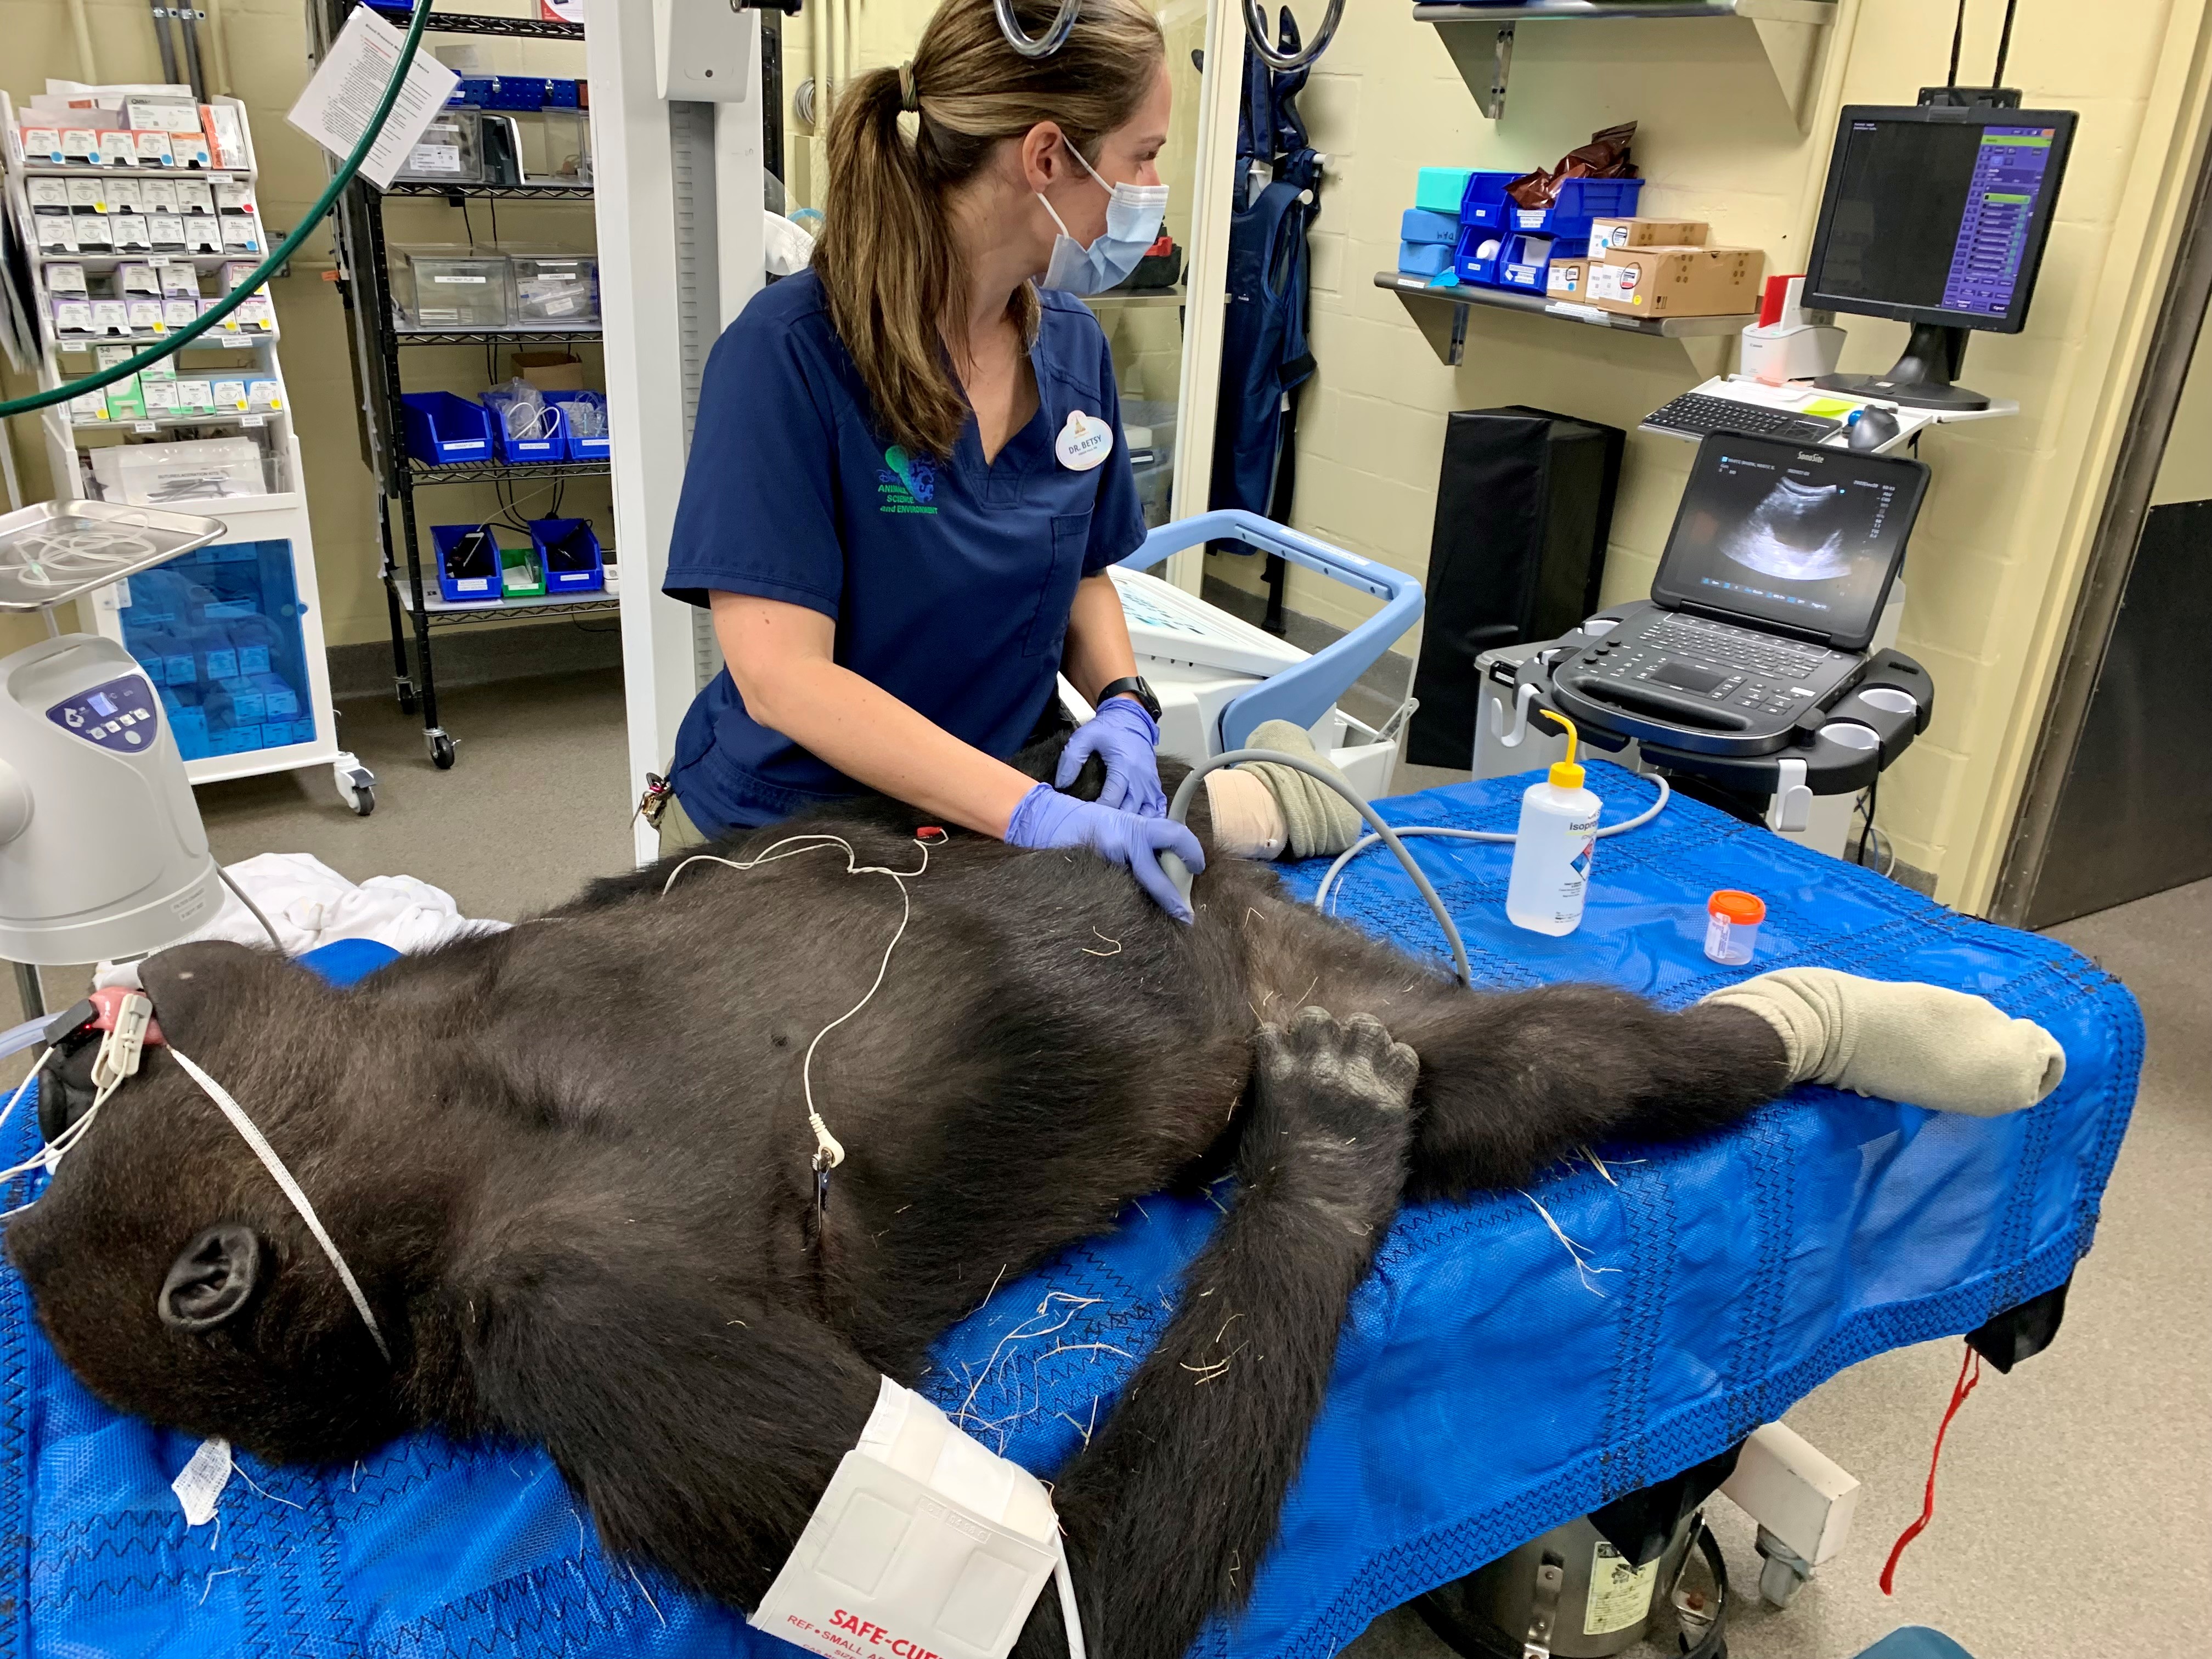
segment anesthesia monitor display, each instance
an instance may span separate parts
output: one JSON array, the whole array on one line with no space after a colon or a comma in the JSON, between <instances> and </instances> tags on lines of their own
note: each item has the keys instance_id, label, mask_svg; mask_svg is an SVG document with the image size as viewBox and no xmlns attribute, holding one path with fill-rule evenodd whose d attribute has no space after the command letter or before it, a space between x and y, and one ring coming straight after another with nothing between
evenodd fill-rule
<instances>
[{"instance_id":1,"label":"anesthesia monitor display","mask_svg":"<svg viewBox=\"0 0 2212 1659\"><path fill-rule=\"evenodd\" d=\"M1926 486L1927 468L1920 462L1719 433L1703 442L1651 592L1658 604L1778 627L1846 651L1863 651L1871 641Z\"/></svg>"},{"instance_id":2,"label":"anesthesia monitor display","mask_svg":"<svg viewBox=\"0 0 2212 1659\"><path fill-rule=\"evenodd\" d=\"M1804 292L1806 307L1896 319L1916 325L1905 355L1887 376L1830 377L1824 384L1922 406L1974 408L1988 401L1949 385L1964 350L1964 329L2015 333L2024 327L2077 118L2073 112L1996 108L1846 106L1841 116Z\"/></svg>"}]
</instances>

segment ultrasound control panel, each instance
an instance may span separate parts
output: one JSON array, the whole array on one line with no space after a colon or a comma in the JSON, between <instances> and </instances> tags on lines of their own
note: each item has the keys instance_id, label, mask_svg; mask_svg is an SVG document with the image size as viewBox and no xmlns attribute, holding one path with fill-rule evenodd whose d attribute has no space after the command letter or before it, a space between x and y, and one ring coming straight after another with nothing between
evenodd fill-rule
<instances>
[{"instance_id":1,"label":"ultrasound control panel","mask_svg":"<svg viewBox=\"0 0 2212 1659\"><path fill-rule=\"evenodd\" d=\"M1752 753L1779 747L1801 721L1834 700L1864 667L1864 655L1648 605L1632 608L1607 632L1568 638L1572 648L1553 663L1553 681L1565 712L1639 738L1717 752Z\"/></svg>"},{"instance_id":2,"label":"ultrasound control panel","mask_svg":"<svg viewBox=\"0 0 2212 1659\"><path fill-rule=\"evenodd\" d=\"M153 747L158 731L158 700L148 682L137 675L127 675L80 692L46 708L46 717L62 729L106 750L126 754L143 752Z\"/></svg>"}]
</instances>

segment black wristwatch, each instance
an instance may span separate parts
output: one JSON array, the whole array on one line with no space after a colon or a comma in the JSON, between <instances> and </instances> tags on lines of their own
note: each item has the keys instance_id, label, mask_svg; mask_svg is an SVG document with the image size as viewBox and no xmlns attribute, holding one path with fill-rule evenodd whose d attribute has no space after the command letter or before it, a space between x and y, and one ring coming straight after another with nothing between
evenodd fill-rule
<instances>
[{"instance_id":1,"label":"black wristwatch","mask_svg":"<svg viewBox=\"0 0 2212 1659\"><path fill-rule=\"evenodd\" d=\"M1126 693L1133 696L1157 724L1161 718L1162 706L1146 681L1140 676L1130 676L1115 680L1101 689L1096 700L1096 705L1102 708L1109 698Z\"/></svg>"}]
</instances>

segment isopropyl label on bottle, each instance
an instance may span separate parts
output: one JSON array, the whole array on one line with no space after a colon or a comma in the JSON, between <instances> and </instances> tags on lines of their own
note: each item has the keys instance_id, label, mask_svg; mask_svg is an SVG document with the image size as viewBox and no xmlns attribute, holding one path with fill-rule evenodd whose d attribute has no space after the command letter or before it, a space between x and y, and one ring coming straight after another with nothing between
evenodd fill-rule
<instances>
[{"instance_id":1,"label":"isopropyl label on bottle","mask_svg":"<svg viewBox=\"0 0 2212 1659\"><path fill-rule=\"evenodd\" d=\"M1647 1617L1659 1569L1656 1560L1639 1567L1631 1565L1613 1546L1600 1540L1594 1547L1584 1621L1584 1634L1602 1635L1634 1627Z\"/></svg>"}]
</instances>

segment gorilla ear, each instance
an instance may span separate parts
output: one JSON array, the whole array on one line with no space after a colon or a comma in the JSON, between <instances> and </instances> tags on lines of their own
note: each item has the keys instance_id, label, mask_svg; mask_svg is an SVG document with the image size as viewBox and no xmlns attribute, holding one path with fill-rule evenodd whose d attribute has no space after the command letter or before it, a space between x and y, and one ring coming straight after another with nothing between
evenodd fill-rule
<instances>
[{"instance_id":1,"label":"gorilla ear","mask_svg":"<svg viewBox=\"0 0 2212 1659\"><path fill-rule=\"evenodd\" d=\"M149 958L141 969L140 981L155 1003L155 1017L167 1042L176 1042L189 1053L210 1046L208 1036L227 1018L243 1011L264 1007L281 981L305 977L282 957L228 941L204 941L173 947Z\"/></svg>"},{"instance_id":2,"label":"gorilla ear","mask_svg":"<svg viewBox=\"0 0 2212 1659\"><path fill-rule=\"evenodd\" d=\"M241 1223L224 1222L206 1229L188 1244L172 1266L159 1296L156 1308L162 1322L172 1329L197 1334L214 1328L244 1309L258 1284L263 1251L258 1235Z\"/></svg>"}]
</instances>

